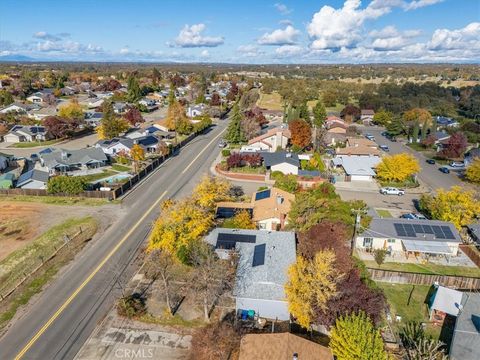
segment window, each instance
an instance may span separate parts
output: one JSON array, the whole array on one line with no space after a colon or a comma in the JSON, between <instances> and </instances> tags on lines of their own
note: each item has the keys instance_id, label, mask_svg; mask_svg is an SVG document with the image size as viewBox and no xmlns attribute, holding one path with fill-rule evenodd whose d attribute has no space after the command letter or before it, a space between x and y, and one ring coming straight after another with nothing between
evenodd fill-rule
<instances>
[{"instance_id":1,"label":"window","mask_svg":"<svg viewBox=\"0 0 480 360\"><path fill-rule=\"evenodd\" d=\"M396 241L396 239L388 239L387 242L390 243L395 243Z\"/></svg>"},{"instance_id":2,"label":"window","mask_svg":"<svg viewBox=\"0 0 480 360\"><path fill-rule=\"evenodd\" d=\"M363 241L363 247L367 248L371 248L372 247L373 239L374 238L364 238Z\"/></svg>"}]
</instances>

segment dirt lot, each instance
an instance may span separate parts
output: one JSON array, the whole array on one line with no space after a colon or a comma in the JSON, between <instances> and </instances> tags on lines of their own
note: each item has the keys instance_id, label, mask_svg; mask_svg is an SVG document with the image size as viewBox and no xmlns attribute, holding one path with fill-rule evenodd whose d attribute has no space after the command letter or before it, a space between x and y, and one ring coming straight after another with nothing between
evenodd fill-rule
<instances>
[{"instance_id":1,"label":"dirt lot","mask_svg":"<svg viewBox=\"0 0 480 360\"><path fill-rule=\"evenodd\" d=\"M10 201L2 200L0 203L0 217L1 221L0 228L0 261L14 251L28 244L51 227L61 223L75 214L75 218L90 215L103 214L97 217L106 223L110 221L106 215L114 213L110 211L105 211L105 207L119 206L117 205L109 205L93 207L74 205L76 206L64 206L30 202Z\"/></svg>"}]
</instances>

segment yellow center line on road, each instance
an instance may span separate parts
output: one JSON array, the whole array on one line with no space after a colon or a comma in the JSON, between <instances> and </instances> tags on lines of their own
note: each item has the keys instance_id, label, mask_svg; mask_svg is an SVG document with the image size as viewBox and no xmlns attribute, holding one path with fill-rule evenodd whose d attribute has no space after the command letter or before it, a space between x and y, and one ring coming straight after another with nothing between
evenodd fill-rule
<instances>
[{"instance_id":1,"label":"yellow center line on road","mask_svg":"<svg viewBox=\"0 0 480 360\"><path fill-rule=\"evenodd\" d=\"M81 291L103 267L106 263L118 250L128 238L131 235L159 204L166 195L168 190L165 190L162 194L148 210L144 214L127 233L115 246L81 284L58 309L42 327L38 331L16 356L14 359L19 360L26 354L42 335L61 314L78 295ZM219 134L212 139L192 161L182 172L183 175L206 150L226 129L223 129Z\"/></svg>"}]
</instances>

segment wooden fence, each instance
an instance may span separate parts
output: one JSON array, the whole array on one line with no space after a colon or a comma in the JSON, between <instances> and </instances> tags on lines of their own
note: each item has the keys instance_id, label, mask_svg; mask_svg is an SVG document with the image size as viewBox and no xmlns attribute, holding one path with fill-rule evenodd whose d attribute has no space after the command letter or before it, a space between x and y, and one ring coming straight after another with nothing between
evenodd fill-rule
<instances>
[{"instance_id":1,"label":"wooden fence","mask_svg":"<svg viewBox=\"0 0 480 360\"><path fill-rule=\"evenodd\" d=\"M199 133L193 133L173 147L169 155L156 158L143 169L132 177L125 183L109 191L85 191L75 195L61 193L51 194L46 191L48 190L36 189L23 189L19 188L13 189L0 189L0 195L9 195L14 196L18 195L31 196L47 196L72 197L93 198L108 199L112 200L116 199L124 194L164 162L168 158L175 155L179 149L195 138L199 134L209 130L207 129Z\"/></svg>"},{"instance_id":2,"label":"wooden fence","mask_svg":"<svg viewBox=\"0 0 480 360\"><path fill-rule=\"evenodd\" d=\"M480 253L476 250L475 245L472 245L460 244L459 247L470 259L473 263L475 263L477 267L480 267Z\"/></svg>"},{"instance_id":3,"label":"wooden fence","mask_svg":"<svg viewBox=\"0 0 480 360\"><path fill-rule=\"evenodd\" d=\"M480 278L459 276L435 275L418 273L402 272L368 268L372 280L382 282L406 284L431 285L436 282L444 286L459 289L466 289L471 290L476 289L480 289Z\"/></svg>"}]
</instances>

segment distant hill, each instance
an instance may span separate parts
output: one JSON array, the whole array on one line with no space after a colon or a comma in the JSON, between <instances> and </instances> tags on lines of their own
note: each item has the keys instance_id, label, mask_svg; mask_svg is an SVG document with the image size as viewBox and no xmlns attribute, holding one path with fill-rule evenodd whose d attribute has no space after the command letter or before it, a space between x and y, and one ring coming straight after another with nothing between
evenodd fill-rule
<instances>
[{"instance_id":1,"label":"distant hill","mask_svg":"<svg viewBox=\"0 0 480 360\"><path fill-rule=\"evenodd\" d=\"M0 56L0 62L4 61L8 61L25 62L36 61L36 59L27 56L15 54L11 54L13 55L8 55Z\"/></svg>"}]
</instances>

